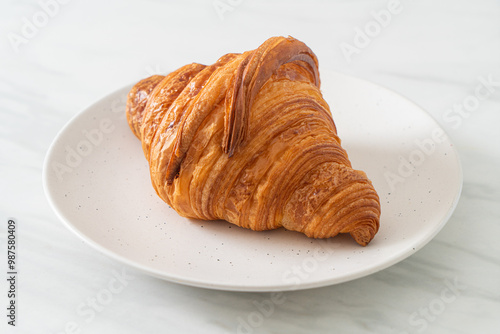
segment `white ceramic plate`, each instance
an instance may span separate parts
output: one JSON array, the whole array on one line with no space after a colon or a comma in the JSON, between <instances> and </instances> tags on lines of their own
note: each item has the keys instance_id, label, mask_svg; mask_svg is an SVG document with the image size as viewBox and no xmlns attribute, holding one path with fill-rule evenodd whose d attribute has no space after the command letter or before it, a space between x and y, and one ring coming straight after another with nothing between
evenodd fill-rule
<instances>
[{"instance_id":1,"label":"white ceramic plate","mask_svg":"<svg viewBox=\"0 0 500 334\"><path fill-rule=\"evenodd\" d=\"M301 234L280 229L266 232L246 230L222 221L198 221L183 218L158 198L150 183L148 167L139 142L129 129L125 116L125 102L128 86L104 98L80 113L67 124L57 136L47 155L44 168L44 185L47 196L54 210L67 227L92 246L115 259L159 278L188 285L224 290L263 291L304 289L340 283L368 275L388 267L410 256L431 240L447 222L459 199L462 183L462 173L457 153L449 139L433 119L423 110L398 94L369 82L339 74L322 72L322 91L331 108L341 138L354 167L365 171L371 179L380 196L382 211L380 231L367 247L358 246L347 234L327 240L310 239Z\"/></svg>"}]
</instances>

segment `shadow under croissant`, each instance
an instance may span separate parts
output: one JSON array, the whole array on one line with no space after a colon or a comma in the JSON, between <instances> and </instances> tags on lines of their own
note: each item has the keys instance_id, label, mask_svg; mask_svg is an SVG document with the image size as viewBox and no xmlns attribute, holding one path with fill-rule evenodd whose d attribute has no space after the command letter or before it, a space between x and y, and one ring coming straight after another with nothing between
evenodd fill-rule
<instances>
[{"instance_id":1,"label":"shadow under croissant","mask_svg":"<svg viewBox=\"0 0 500 334\"><path fill-rule=\"evenodd\" d=\"M348 233L340 233L334 237L328 238L311 238L300 232L296 231L288 230L282 227L276 229L261 231L256 231L233 224L223 220L202 220L190 218L184 218L186 224L191 224L203 229L208 237L212 235L227 235L227 240L234 240L241 236L242 239L267 240L271 242L278 240L283 244L288 245L292 248L303 247L308 244L321 244L322 249L330 247L332 252L341 245L345 245L351 247L357 247L352 241L352 236ZM250 241L248 244L252 244Z\"/></svg>"}]
</instances>

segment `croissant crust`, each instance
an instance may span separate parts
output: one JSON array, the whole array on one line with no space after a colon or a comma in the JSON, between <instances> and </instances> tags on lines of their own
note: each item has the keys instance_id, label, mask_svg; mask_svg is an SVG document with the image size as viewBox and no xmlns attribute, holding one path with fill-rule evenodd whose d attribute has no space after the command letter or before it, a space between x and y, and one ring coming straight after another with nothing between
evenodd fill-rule
<instances>
[{"instance_id":1,"label":"croissant crust","mask_svg":"<svg viewBox=\"0 0 500 334\"><path fill-rule=\"evenodd\" d=\"M225 220L242 227L260 231L283 227L316 238L329 238L341 233L348 233L363 247L371 241L379 229L380 207L378 194L364 172L352 169L347 153L342 147L330 110L321 93L317 57L305 44L291 37L272 37L256 49L239 54L233 53L224 55L212 65L192 64L186 65L164 76L154 75L137 83L128 94L126 115L132 132L141 140L144 154L149 163L152 184L158 195L182 216L206 220Z\"/></svg>"}]
</instances>

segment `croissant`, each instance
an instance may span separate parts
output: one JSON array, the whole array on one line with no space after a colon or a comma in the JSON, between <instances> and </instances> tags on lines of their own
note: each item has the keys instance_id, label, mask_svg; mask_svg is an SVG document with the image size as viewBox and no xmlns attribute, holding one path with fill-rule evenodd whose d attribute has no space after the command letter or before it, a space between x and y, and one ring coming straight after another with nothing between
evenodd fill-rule
<instances>
[{"instance_id":1,"label":"croissant","mask_svg":"<svg viewBox=\"0 0 500 334\"><path fill-rule=\"evenodd\" d=\"M301 232L311 238L329 238L341 233L349 233L359 245L365 246L373 239L379 228L380 209L379 196L364 172L352 169L347 153L342 147L330 110L321 93L317 57L304 43L291 37L271 37L256 49L239 54L228 53L209 66L196 63L186 65L164 76L154 75L138 82L130 91L127 97L126 115L131 131L141 140L144 154L149 163L152 184L159 197L184 217L206 220L225 220L238 226L258 231L280 228Z\"/></svg>"}]
</instances>

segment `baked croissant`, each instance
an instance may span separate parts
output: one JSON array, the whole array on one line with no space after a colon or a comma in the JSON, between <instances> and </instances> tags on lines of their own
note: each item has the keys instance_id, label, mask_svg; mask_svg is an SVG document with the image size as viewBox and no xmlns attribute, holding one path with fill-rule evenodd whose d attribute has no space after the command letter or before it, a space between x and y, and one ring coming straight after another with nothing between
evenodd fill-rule
<instances>
[{"instance_id":1,"label":"baked croissant","mask_svg":"<svg viewBox=\"0 0 500 334\"><path fill-rule=\"evenodd\" d=\"M312 238L329 238L341 233L348 233L361 245L366 246L378 231L380 214L379 196L364 172L352 169L346 151L342 148L330 110L321 93L317 57L305 44L291 37L272 37L255 50L240 54L232 53L224 55L213 64L208 66L195 63L184 66L165 76L154 75L137 83L128 94L126 115L131 130L141 140L144 153L149 164L152 183L158 195L182 216L205 220L225 220L236 225L258 231L280 228L301 232Z\"/></svg>"}]
</instances>

